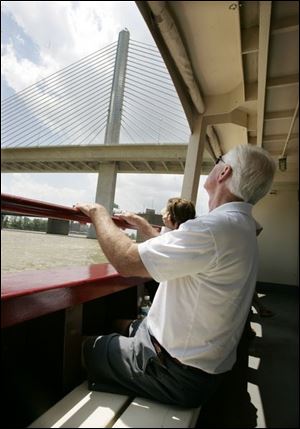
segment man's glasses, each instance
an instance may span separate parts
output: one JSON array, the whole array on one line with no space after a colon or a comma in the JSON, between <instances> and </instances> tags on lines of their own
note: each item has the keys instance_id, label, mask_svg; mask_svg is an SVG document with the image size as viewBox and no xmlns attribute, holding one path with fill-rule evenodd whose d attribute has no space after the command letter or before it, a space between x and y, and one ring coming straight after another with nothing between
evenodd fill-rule
<instances>
[{"instance_id":1,"label":"man's glasses","mask_svg":"<svg viewBox=\"0 0 300 429\"><path fill-rule=\"evenodd\" d=\"M220 156L216 159L215 164L216 165L220 162L226 163L225 162L222 158L222 156Z\"/></svg>"}]
</instances>

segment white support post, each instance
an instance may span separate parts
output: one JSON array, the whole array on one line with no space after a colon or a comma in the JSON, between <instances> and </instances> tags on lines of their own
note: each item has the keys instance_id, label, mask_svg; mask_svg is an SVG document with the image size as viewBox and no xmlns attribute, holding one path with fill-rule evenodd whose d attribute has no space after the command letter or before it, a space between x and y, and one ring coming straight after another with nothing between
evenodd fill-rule
<instances>
[{"instance_id":1,"label":"white support post","mask_svg":"<svg viewBox=\"0 0 300 429\"><path fill-rule=\"evenodd\" d=\"M206 139L206 124L205 119L202 115L195 118L193 125L193 132L190 138L186 160L183 183L181 197L191 200L196 203L201 171L201 167L203 155L204 148Z\"/></svg>"}]
</instances>

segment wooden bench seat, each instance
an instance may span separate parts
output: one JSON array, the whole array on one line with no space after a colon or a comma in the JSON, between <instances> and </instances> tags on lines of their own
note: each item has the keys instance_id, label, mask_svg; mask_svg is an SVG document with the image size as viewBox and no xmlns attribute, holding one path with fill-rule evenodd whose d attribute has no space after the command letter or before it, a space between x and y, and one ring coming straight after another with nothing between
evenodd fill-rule
<instances>
[{"instance_id":1,"label":"wooden bench seat","mask_svg":"<svg viewBox=\"0 0 300 429\"><path fill-rule=\"evenodd\" d=\"M200 407L191 409L159 403L160 402L153 401L143 398L134 398L128 407L119 418L113 426L113 428L190 428L195 427L200 411Z\"/></svg>"},{"instance_id":2,"label":"wooden bench seat","mask_svg":"<svg viewBox=\"0 0 300 429\"><path fill-rule=\"evenodd\" d=\"M101 428L112 427L113 424L131 402L131 398L124 395L112 394L104 392L89 391L87 380L69 393L30 425L29 428L62 428Z\"/></svg>"},{"instance_id":3,"label":"wooden bench seat","mask_svg":"<svg viewBox=\"0 0 300 429\"><path fill-rule=\"evenodd\" d=\"M193 409L189 409L163 404L143 398L134 398L124 395L113 394L104 392L89 391L86 381L77 387L32 423L28 428L107 428L111 427L118 428L183 428L194 427L201 408Z\"/></svg>"}]
</instances>

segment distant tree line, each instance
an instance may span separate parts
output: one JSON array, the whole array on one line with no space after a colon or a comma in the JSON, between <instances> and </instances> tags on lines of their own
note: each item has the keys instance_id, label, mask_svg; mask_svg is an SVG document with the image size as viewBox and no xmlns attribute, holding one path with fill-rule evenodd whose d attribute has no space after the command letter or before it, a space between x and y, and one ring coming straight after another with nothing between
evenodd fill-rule
<instances>
[{"instance_id":1,"label":"distant tree line","mask_svg":"<svg viewBox=\"0 0 300 429\"><path fill-rule=\"evenodd\" d=\"M30 218L23 216L11 216L5 215L3 221L2 226L3 228L16 229L24 230L41 231L46 232L47 228L47 219L39 218Z\"/></svg>"},{"instance_id":2,"label":"distant tree line","mask_svg":"<svg viewBox=\"0 0 300 429\"><path fill-rule=\"evenodd\" d=\"M47 232L47 227L48 219L40 218L31 218L23 216L2 215L2 219L1 228L12 229ZM88 230L88 226L84 224L80 224L79 222L75 221L70 221L70 233L75 232L83 234L87 234ZM126 232L127 236L133 240L136 240L136 231L132 232Z\"/></svg>"}]
</instances>

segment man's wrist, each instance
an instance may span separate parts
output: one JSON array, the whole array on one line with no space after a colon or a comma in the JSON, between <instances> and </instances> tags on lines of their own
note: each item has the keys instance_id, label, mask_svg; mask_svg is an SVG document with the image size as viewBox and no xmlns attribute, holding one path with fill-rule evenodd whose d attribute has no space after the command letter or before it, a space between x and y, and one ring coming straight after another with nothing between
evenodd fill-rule
<instances>
[{"instance_id":1,"label":"man's wrist","mask_svg":"<svg viewBox=\"0 0 300 429\"><path fill-rule=\"evenodd\" d=\"M92 220L95 220L100 217L106 215L108 215L106 208L100 205L95 205L90 211L89 215Z\"/></svg>"}]
</instances>

